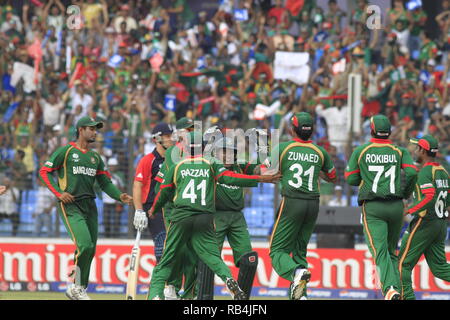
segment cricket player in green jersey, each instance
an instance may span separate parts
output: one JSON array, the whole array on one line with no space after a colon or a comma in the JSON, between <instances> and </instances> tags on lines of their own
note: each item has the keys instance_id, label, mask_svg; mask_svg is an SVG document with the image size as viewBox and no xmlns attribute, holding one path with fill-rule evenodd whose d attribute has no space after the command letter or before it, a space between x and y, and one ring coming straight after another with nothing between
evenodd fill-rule
<instances>
[{"instance_id":1,"label":"cricket player in green jersey","mask_svg":"<svg viewBox=\"0 0 450 320\"><path fill-rule=\"evenodd\" d=\"M227 289L235 300L247 299L244 293L233 278L230 271L221 258L219 247L214 230L215 194L216 182L244 186L256 186L258 182L274 182L274 176L253 176L237 174L227 170L218 162L211 158L202 157L203 146L201 134L192 131L189 135L189 141L185 142L185 152L187 156L177 164L171 167L165 177L150 213L156 212L165 204L167 200L173 198L174 207L172 213L171 223L168 228L165 246L161 260L153 270L148 299L160 299L164 297L163 293L164 285L171 273L171 269L176 260L174 259L187 244L188 248L196 253L200 259L220 277L226 284Z\"/></svg>"},{"instance_id":2,"label":"cricket player in green jersey","mask_svg":"<svg viewBox=\"0 0 450 320\"><path fill-rule=\"evenodd\" d=\"M66 296L73 300L90 300L86 292L92 259L94 258L98 232L98 215L95 200L94 184L96 180L102 190L114 199L128 204L132 204L132 197L120 191L117 187L112 184L109 173L105 170L105 165L99 154L89 149L89 144L95 142L97 130L103 127L103 123L97 122L89 117L83 117L76 123L77 135L77 141L57 149L39 171L40 178L59 200L58 211L71 238L76 245L74 283L68 286ZM57 172L58 182L56 183L50 173Z\"/></svg>"},{"instance_id":3,"label":"cricket player in green jersey","mask_svg":"<svg viewBox=\"0 0 450 320\"><path fill-rule=\"evenodd\" d=\"M214 215L215 229L221 252L226 237L232 249L235 265L239 267L238 284L246 295L247 299L250 298L253 282L258 264L258 256L257 252L253 251L246 221L242 211L244 207L244 189L239 186L229 185L218 182L216 190L216 211ZM237 164L237 149L233 139L226 137L218 140L214 143L214 157L223 163L225 168L235 173L252 174L260 174L262 165L249 163ZM214 293L214 273L202 264L199 264L199 270L200 279L199 288L199 300L208 300L213 299Z\"/></svg>"},{"instance_id":4,"label":"cricket player in green jersey","mask_svg":"<svg viewBox=\"0 0 450 320\"><path fill-rule=\"evenodd\" d=\"M272 151L270 171L277 162L282 175L281 184L282 201L278 210L277 219L270 239L270 255L274 270L282 277L292 282L291 283L289 298L295 300L306 299L306 286L312 274L307 270L308 264L306 259L307 247L317 219L319 208L319 177L331 182L336 182L336 172L330 156L324 149L309 140L313 132L313 119L309 113L303 112L294 115L291 119L293 140L281 143Z\"/></svg>"},{"instance_id":5,"label":"cricket player in green jersey","mask_svg":"<svg viewBox=\"0 0 450 320\"><path fill-rule=\"evenodd\" d=\"M418 146L415 152L417 162L423 166L419 172L416 186L413 194L414 202L407 210L406 214L411 214L413 218L403 238L399 256L399 272L402 285L401 291L402 299L411 300L415 299L411 277L412 271L423 253L434 276L446 281L450 281L450 264L446 261L445 248L445 240L447 235L448 219L449 215L448 210L450 203L450 178L448 172L435 160L438 149L438 142L432 135L426 135L419 139L410 140Z\"/></svg>"},{"instance_id":6,"label":"cricket player in green jersey","mask_svg":"<svg viewBox=\"0 0 450 320\"><path fill-rule=\"evenodd\" d=\"M365 239L376 265L382 288L382 292L386 300L397 300L401 299L400 290L400 279L398 271L398 258L396 251L403 222L403 214L404 208L403 199L407 199L412 193L417 176L417 169L410 154L407 149L393 145L389 138L391 131L391 125L388 118L382 114L371 117L371 134L373 138L369 142L358 147L354 150L349 160L345 175L347 182L353 186L359 186L358 202L362 209L362 220ZM401 169L405 171L405 185L401 185Z\"/></svg>"},{"instance_id":7,"label":"cricket player in green jersey","mask_svg":"<svg viewBox=\"0 0 450 320\"><path fill-rule=\"evenodd\" d=\"M177 261L173 266L172 273L167 282L164 291L165 300L194 299L197 294L196 290L197 266L198 257L195 253L186 249L176 256ZM160 170L156 178L157 183L155 187L155 193L157 194L164 179L165 174L167 173L170 167L174 166L183 155L182 139L190 132L194 131L194 121L186 116L178 120L175 125L176 131L174 135L178 141L172 146L167 149L165 158ZM163 208L163 212L166 228L170 225L171 215L173 208L173 202L170 198ZM178 293L183 285L183 295ZM184 278L184 286L183 283L183 276Z\"/></svg>"}]
</instances>

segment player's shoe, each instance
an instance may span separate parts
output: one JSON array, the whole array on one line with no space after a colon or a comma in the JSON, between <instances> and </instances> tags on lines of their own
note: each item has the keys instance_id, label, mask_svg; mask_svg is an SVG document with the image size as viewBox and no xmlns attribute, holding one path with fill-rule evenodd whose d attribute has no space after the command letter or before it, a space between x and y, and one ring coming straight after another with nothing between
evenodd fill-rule
<instances>
[{"instance_id":1,"label":"player's shoe","mask_svg":"<svg viewBox=\"0 0 450 320\"><path fill-rule=\"evenodd\" d=\"M310 280L311 276L311 273L306 269L301 269L296 272L293 283L291 285L290 292L291 296L291 300L298 300L302 297L307 284Z\"/></svg>"},{"instance_id":2,"label":"player's shoe","mask_svg":"<svg viewBox=\"0 0 450 320\"><path fill-rule=\"evenodd\" d=\"M86 290L85 288L79 285L74 284L70 284L67 288L65 294L69 299L74 300L91 300L89 296L87 295Z\"/></svg>"},{"instance_id":3,"label":"player's shoe","mask_svg":"<svg viewBox=\"0 0 450 320\"><path fill-rule=\"evenodd\" d=\"M385 300L401 300L401 296L399 292L397 291L391 286L389 290L388 291L385 296Z\"/></svg>"},{"instance_id":4,"label":"player's shoe","mask_svg":"<svg viewBox=\"0 0 450 320\"><path fill-rule=\"evenodd\" d=\"M226 281L226 286L234 301L235 300L246 300L246 295L241 289L238 284L234 279L230 278L229 277Z\"/></svg>"},{"instance_id":5,"label":"player's shoe","mask_svg":"<svg viewBox=\"0 0 450 320\"><path fill-rule=\"evenodd\" d=\"M166 285L164 289L164 292L165 300L179 300L179 298L177 295L177 293L175 287L172 285Z\"/></svg>"}]
</instances>

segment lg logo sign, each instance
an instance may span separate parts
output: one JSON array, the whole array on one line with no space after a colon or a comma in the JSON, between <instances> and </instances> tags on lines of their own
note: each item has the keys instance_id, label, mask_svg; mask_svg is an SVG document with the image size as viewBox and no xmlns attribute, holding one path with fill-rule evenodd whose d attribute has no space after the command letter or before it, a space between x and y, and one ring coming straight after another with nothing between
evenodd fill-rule
<instances>
[{"instance_id":1,"label":"lg logo sign","mask_svg":"<svg viewBox=\"0 0 450 320\"><path fill-rule=\"evenodd\" d=\"M381 9L379 6L375 5L368 5L366 9L366 13L370 16L367 18L366 25L369 30L380 29L382 28L381 21Z\"/></svg>"}]
</instances>

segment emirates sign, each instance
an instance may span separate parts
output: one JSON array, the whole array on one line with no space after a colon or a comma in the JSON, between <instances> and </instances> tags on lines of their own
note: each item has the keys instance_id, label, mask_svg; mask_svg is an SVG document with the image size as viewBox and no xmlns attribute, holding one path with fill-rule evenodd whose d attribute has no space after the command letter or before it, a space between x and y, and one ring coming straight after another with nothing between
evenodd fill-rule
<instances>
[{"instance_id":1,"label":"emirates sign","mask_svg":"<svg viewBox=\"0 0 450 320\"><path fill-rule=\"evenodd\" d=\"M56 239L35 239L8 238L0 240L0 284L20 282L25 283L41 283L64 282L68 281L68 276L73 267L73 259L75 247L70 240ZM308 287L314 289L380 290L372 258L365 246L358 249L309 249L308 254L308 261L312 276ZM105 285L124 285L127 280L132 240L100 240L97 246L97 250L91 269L90 282ZM280 278L272 268L267 243L254 243L254 249L259 255L259 262L254 284L255 287L270 289L286 289L290 284L286 279ZM416 291L439 292L448 292L450 288L450 283L436 278L432 275L426 262L422 256L413 273L413 281ZM139 284L148 286L156 260L152 242L143 240L141 244L141 253L139 275ZM229 246L225 246L222 255L225 262L232 270L233 275L237 277L238 269L234 267L232 252ZM216 277L216 285L223 285L222 281ZM447 260L450 260L449 248L447 248ZM28 289L32 291L36 288L31 284Z\"/></svg>"}]
</instances>

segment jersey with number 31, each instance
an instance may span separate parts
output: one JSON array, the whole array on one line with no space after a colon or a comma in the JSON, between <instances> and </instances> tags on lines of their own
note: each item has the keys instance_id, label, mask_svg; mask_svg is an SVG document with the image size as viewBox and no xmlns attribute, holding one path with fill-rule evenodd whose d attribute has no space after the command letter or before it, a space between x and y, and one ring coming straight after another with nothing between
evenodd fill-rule
<instances>
[{"instance_id":1,"label":"jersey with number 31","mask_svg":"<svg viewBox=\"0 0 450 320\"><path fill-rule=\"evenodd\" d=\"M279 155L279 165L282 176L281 183L281 194L289 198L312 199L317 199L320 197L319 184L319 174L322 170L328 177L333 178L337 174L330 156L325 149L309 141L303 141L299 139L295 139L292 141L280 143L278 151L275 151L275 156ZM274 163L272 159L272 167Z\"/></svg>"}]
</instances>

